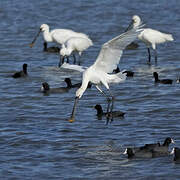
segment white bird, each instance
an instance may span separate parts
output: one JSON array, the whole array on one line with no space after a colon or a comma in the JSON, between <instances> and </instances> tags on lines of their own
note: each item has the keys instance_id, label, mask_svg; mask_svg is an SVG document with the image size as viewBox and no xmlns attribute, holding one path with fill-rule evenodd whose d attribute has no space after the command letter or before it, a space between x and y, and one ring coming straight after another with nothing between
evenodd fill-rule
<instances>
[{"instance_id":1,"label":"white bird","mask_svg":"<svg viewBox=\"0 0 180 180\"><path fill-rule=\"evenodd\" d=\"M109 88L109 84L112 83L119 83L125 81L127 75L120 72L116 74L110 74L108 73L112 73L114 69L116 69L122 55L123 51L129 43L130 43L136 39L138 35L142 30L138 27L130 30L116 37L102 45L101 50L96 60L93 65L92 65L87 69L83 72L82 83L81 87L76 91L76 95L74 104L71 116L69 120L70 122L74 122L75 111L77 104L78 100L81 98L87 87L89 82L90 82L95 85L98 90L104 95L107 97L108 103L107 113L109 113L109 108L111 113L113 109L113 104L114 98L111 93ZM104 85L109 92L110 96L107 95L101 90L100 85ZM111 110L110 108L110 104L112 100Z\"/></svg>"},{"instance_id":2,"label":"white bird","mask_svg":"<svg viewBox=\"0 0 180 180\"><path fill-rule=\"evenodd\" d=\"M154 51L155 55L155 62L157 62L157 57L156 44L165 43L167 41L172 41L174 40L172 35L170 34L163 33L157 30L156 30L149 28L144 28L144 29L138 36L138 38L146 44L148 51L149 58L148 59L150 64L151 59L150 48L151 46ZM129 29L132 25L134 29L135 28L141 25L142 23L140 17L136 15L135 14L132 18L132 20L128 28Z\"/></svg>"},{"instance_id":3,"label":"white bird","mask_svg":"<svg viewBox=\"0 0 180 180\"><path fill-rule=\"evenodd\" d=\"M39 31L35 37L30 45L30 47L33 47L36 40L42 31L43 33L43 37L45 42L44 45L44 49L46 45L47 48L47 43L50 42L54 42L61 45L65 43L70 37L75 37L88 38L88 36L86 34L73 31L74 30L66 29L55 29L50 31L49 28L50 27L46 24L42 24Z\"/></svg>"},{"instance_id":4,"label":"white bird","mask_svg":"<svg viewBox=\"0 0 180 180\"><path fill-rule=\"evenodd\" d=\"M63 44L61 49L60 52L60 57L61 55L63 57L62 62L63 64L64 58L65 57L66 57L70 56L72 52L78 52L79 54L79 60L83 51L84 51L88 48L93 45L93 43L91 39L82 37L72 37L70 38ZM76 59L75 54L73 54L74 60L74 64L76 63ZM79 61L79 66L80 64L80 59Z\"/></svg>"}]
</instances>

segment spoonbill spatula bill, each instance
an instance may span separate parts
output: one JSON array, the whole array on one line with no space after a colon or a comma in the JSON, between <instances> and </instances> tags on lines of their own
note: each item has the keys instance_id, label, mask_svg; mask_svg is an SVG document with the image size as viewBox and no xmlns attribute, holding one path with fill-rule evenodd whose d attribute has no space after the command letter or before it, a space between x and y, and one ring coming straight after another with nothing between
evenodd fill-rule
<instances>
[{"instance_id":1,"label":"spoonbill spatula bill","mask_svg":"<svg viewBox=\"0 0 180 180\"><path fill-rule=\"evenodd\" d=\"M156 30L149 28L144 28L144 29L138 36L138 37L141 41L145 43L148 51L148 61L150 64L151 58L150 48L151 46L154 51L155 61L157 64L157 57L156 44L159 44L164 43L168 41L172 41L174 40L172 35L170 34L163 33L157 30ZM141 25L142 23L142 22L139 16L135 15L134 15L130 24L127 29L132 28L132 27L135 28Z\"/></svg>"},{"instance_id":2,"label":"spoonbill spatula bill","mask_svg":"<svg viewBox=\"0 0 180 180\"><path fill-rule=\"evenodd\" d=\"M95 85L98 90L104 95L107 97L108 103L107 113L112 112L113 108L113 104L114 98L111 92L110 93L109 84L112 83L119 83L125 81L126 77L125 73L120 72L116 74L110 74L108 73L112 73L114 69L116 69L122 55L123 51L126 47L129 44L136 39L140 32L142 31L141 26L134 28L116 37L102 45L100 52L96 60L93 65L92 65L83 72L82 83L81 87L76 91L76 95L74 104L71 116L69 120L71 122L73 122L75 117L75 112L78 101L81 98L87 87L89 82L90 82ZM100 85L104 85L109 92L109 95L105 94L105 92L101 90ZM112 103L110 108L110 105L111 101Z\"/></svg>"}]
</instances>

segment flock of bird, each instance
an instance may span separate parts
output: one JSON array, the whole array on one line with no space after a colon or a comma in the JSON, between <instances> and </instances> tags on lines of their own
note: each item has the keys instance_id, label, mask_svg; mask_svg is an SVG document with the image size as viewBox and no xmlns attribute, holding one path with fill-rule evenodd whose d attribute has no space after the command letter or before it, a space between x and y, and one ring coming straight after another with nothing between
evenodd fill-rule
<instances>
[{"instance_id":1,"label":"flock of bird","mask_svg":"<svg viewBox=\"0 0 180 180\"><path fill-rule=\"evenodd\" d=\"M137 37L146 44L148 51L149 56L148 60L149 64L151 60L150 45L155 52L155 62L157 62L157 58L156 45L168 41L173 41L173 38L171 34L166 34L156 30L148 28L144 28L144 26L139 16L135 15L132 17L132 21L124 33L110 40L102 45L101 49L97 58L93 65L92 65L83 72L82 82L79 88L76 92L75 100L71 116L69 120L71 122L73 122L75 118L75 111L77 104L78 100L81 98L89 84L94 84L97 89L106 97L108 103L107 110L106 114L112 114L113 110L114 102L114 97L110 90L109 85L111 83L117 83L124 82L127 76L129 77L134 75L134 72L130 71L120 71L118 65L124 49L131 44ZM65 57L69 64L69 57L72 53L74 60L74 65L76 62L76 58L75 53L78 52L79 56L88 48L93 45L92 40L86 34L73 31L69 29L55 29L50 31L48 24L42 24L38 33L35 37L29 47L33 47L37 39L41 32L43 33L44 43L44 51L51 52L58 52L60 58L59 67L64 64ZM66 81L68 87L62 88L51 89L47 82L43 83L41 88L43 92L67 92L69 88L73 87L71 83ZM155 79L155 83L172 84L173 80L167 79L160 80L158 77L158 73L154 71L153 75ZM23 71L22 71L13 75L14 79L15 78L23 76L27 76L27 64L23 64ZM47 43L54 42L62 46L61 48L57 47L47 47ZM108 91L108 93L106 93L101 89L101 85L104 85ZM78 63L80 66L80 61Z\"/></svg>"},{"instance_id":2,"label":"flock of bird","mask_svg":"<svg viewBox=\"0 0 180 180\"><path fill-rule=\"evenodd\" d=\"M176 163L180 163L180 148L176 147L173 148L172 151L169 151L169 146L171 143L175 143L173 139L169 137L167 137L164 141L163 145L162 143L161 145L159 142L151 144L145 144L145 145L140 147L126 148L126 149L123 154L127 154L127 155L129 159L134 158L150 158L163 157L171 155L175 154L174 155L174 159L173 159Z\"/></svg>"},{"instance_id":3,"label":"flock of bird","mask_svg":"<svg viewBox=\"0 0 180 180\"><path fill-rule=\"evenodd\" d=\"M75 119L75 113L78 101L83 95L87 88L90 88L93 83L98 91L103 94L106 98L108 103L106 112L103 112L102 107L98 104L94 107L97 111L97 116L101 118L104 114L108 118L112 119L117 116L122 117L126 114L120 111L113 112L114 102L114 97L109 87L109 84L114 83L120 83L125 81L127 76L133 76L135 72L127 71L120 71L118 65L124 49L125 49L132 44L136 48L139 46L132 42L138 38L138 39L145 43L148 51L148 63L151 63L151 57L150 48L154 49L155 61L157 63L157 53L156 48L157 44L163 43L169 41L173 41L173 36L170 34L166 34L156 30L148 28L144 28L144 25L141 20L139 16L135 15L132 17L132 21L124 33L115 37L102 45L101 49L94 63L83 72L82 79L82 83L80 83L72 86L71 79L67 78L65 80L67 87L55 88L51 89L49 84L46 82L42 83L41 91L45 93L58 92L67 92L71 88L78 87L78 90L76 92L74 104L73 108L69 122L73 122ZM48 24L42 24L38 33L35 37L29 47L33 47L37 39L41 32L43 33L44 43L44 51L51 52L59 53L59 68L65 63L65 58L68 64L69 62L69 58L72 54L74 60L73 63L79 65L81 64L80 60L83 52L93 45L92 40L86 34L77 32L67 29L55 29L50 31ZM126 152L129 158L141 156L140 154L145 154L149 156L153 157L157 155L157 149L163 149L162 146L166 148L166 144L160 145L158 142L157 144L149 145L135 149L127 148ZM153 75L155 79L155 83L172 84L173 80L167 79L160 80L158 77L158 73L154 71ZM14 74L13 77L16 78L20 77L24 77L28 75L27 70L27 64L23 64L23 70ZM47 47L48 42L54 42L60 45L60 47ZM108 92L107 94L102 90L101 85L104 85ZM176 155L180 151L177 147L173 151ZM76 56L77 52L79 56L77 63Z\"/></svg>"},{"instance_id":4,"label":"flock of bird","mask_svg":"<svg viewBox=\"0 0 180 180\"><path fill-rule=\"evenodd\" d=\"M87 86L89 82L95 85L95 86L106 98L108 103L107 114L110 112L112 115L114 103L114 98L110 90L109 85L111 83L119 83L125 81L127 76L133 76L133 72L128 71L124 71L120 72L118 65L124 49L136 39L137 37L146 44L148 51L148 63L152 62L151 61L150 46L154 50L155 54L155 62L157 62L157 58L156 45L168 41L173 41L173 38L171 34L166 34L156 30L148 28L144 28L141 20L139 16L135 15L132 17L132 21L124 33L103 44L96 60L93 65L92 65L83 72L82 83L80 87L76 92L75 102L73 108L72 114L70 120L68 121L73 122L75 118L75 111L78 101L82 96L86 90ZM30 45L30 47L33 47L36 40L40 33L43 32L44 41L44 48L48 52L47 43L54 42L61 45L61 49L57 49L60 55L59 68L64 62L65 57L69 64L69 57L72 53L74 60L74 65L76 62L76 58L75 53L78 52L79 56L88 48L93 45L92 41L86 34L77 32L67 29L55 29L50 32L49 27L47 24L42 24L38 33ZM172 80L159 80L157 72L154 72L153 75L156 83L172 84ZM109 92L108 94L101 89L101 85L104 85ZM80 66L80 61L78 63ZM52 48L49 50L52 51Z\"/></svg>"}]
</instances>

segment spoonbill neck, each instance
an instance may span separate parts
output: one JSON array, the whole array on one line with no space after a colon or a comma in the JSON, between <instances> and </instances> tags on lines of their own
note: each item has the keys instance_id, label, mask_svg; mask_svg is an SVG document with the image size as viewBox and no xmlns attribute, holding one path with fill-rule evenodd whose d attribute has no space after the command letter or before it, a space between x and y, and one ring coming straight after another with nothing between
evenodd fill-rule
<instances>
[{"instance_id":1,"label":"spoonbill neck","mask_svg":"<svg viewBox=\"0 0 180 180\"><path fill-rule=\"evenodd\" d=\"M66 55L68 56L72 53L73 49L71 48L66 48Z\"/></svg>"},{"instance_id":2,"label":"spoonbill neck","mask_svg":"<svg viewBox=\"0 0 180 180\"><path fill-rule=\"evenodd\" d=\"M80 99L87 88L88 87L88 83L90 82L89 76L91 76L91 74L89 74L89 69L85 70L87 71L84 71L82 80L82 84L80 88L76 91L76 97L80 97L78 98Z\"/></svg>"},{"instance_id":3,"label":"spoonbill neck","mask_svg":"<svg viewBox=\"0 0 180 180\"><path fill-rule=\"evenodd\" d=\"M46 42L52 42L53 40L51 36L51 32L50 34L49 29L45 29L47 30L43 31L43 37Z\"/></svg>"}]
</instances>

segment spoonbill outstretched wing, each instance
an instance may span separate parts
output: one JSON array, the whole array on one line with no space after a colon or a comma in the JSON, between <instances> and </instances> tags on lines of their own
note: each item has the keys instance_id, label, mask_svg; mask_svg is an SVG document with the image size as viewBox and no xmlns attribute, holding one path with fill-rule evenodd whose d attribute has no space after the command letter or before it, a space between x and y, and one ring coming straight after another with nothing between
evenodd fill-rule
<instances>
[{"instance_id":1,"label":"spoonbill outstretched wing","mask_svg":"<svg viewBox=\"0 0 180 180\"><path fill-rule=\"evenodd\" d=\"M87 69L83 72L82 83L81 87L76 91L76 95L73 109L70 120L68 121L72 122L74 121L75 111L77 104L78 100L81 98L87 87L89 82L93 84L95 84L96 88L104 95L107 97L108 103L107 113L109 113L110 107L110 102L112 101L111 109L111 113L113 109L113 104L114 98L111 93L109 89L109 84L112 83L119 83L125 81L127 75L120 72L116 74L110 74L108 73L112 73L114 69L116 69L122 55L123 51L126 47L130 43L135 40L142 30L141 27L137 27L130 30L116 37L102 45L100 52L94 64ZM100 86L102 83L109 91L110 96L105 94L101 89Z\"/></svg>"}]
</instances>

